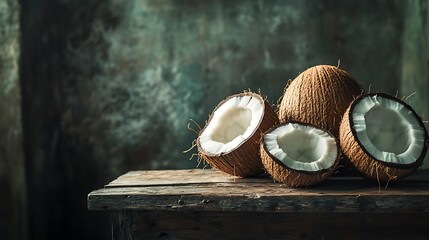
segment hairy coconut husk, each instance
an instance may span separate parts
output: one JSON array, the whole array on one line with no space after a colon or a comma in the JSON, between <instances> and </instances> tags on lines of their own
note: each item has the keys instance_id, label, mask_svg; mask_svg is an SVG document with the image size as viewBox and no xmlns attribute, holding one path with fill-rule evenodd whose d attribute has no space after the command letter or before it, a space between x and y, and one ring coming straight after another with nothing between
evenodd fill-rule
<instances>
[{"instance_id":1,"label":"hairy coconut husk","mask_svg":"<svg viewBox=\"0 0 429 240\"><path fill-rule=\"evenodd\" d=\"M275 181L283 183L287 186L294 187L308 187L320 183L332 175L337 169L340 161L341 153L339 145L337 139L334 137L337 147L337 156L335 162L331 168L313 172L302 171L289 168L269 152L265 145L262 137L260 148L261 157L264 167L267 172L272 178ZM267 131L264 135L271 132L276 128L281 125L274 127ZM305 123L299 123L301 124L311 126L318 128L318 127ZM328 132L332 137L334 136Z\"/></svg>"},{"instance_id":2,"label":"hairy coconut husk","mask_svg":"<svg viewBox=\"0 0 429 240\"><path fill-rule=\"evenodd\" d=\"M416 171L422 164L428 148L428 133L423 123L414 110L406 103L392 96L380 93L372 93L363 95L356 99L349 107L346 111L340 125L340 144L345 157L344 161L351 165L361 174L366 178L377 181L380 184L387 184L401 179ZM373 96L374 95L379 95L386 98L390 98L401 103L414 114L424 132L425 138L425 143L421 154L413 164L401 165L380 161L369 154L358 140L356 132L353 125L352 112L355 105L362 99L369 96Z\"/></svg>"},{"instance_id":3,"label":"hairy coconut husk","mask_svg":"<svg viewBox=\"0 0 429 240\"><path fill-rule=\"evenodd\" d=\"M202 156L212 167L234 176L245 177L249 177L256 176L264 172L259 151L259 145L262 134L270 128L279 122L277 114L269 103L260 94L249 92L245 92L243 93L237 94L230 96L217 105L210 117L205 126L200 132L200 134L203 132L212 118L214 113L220 106L233 97L248 95L259 99L264 105L264 113L258 126L254 133L238 147L229 152L218 154L212 154L205 151L201 146L199 137L197 140L197 144L200 156Z\"/></svg>"},{"instance_id":4,"label":"hairy coconut husk","mask_svg":"<svg viewBox=\"0 0 429 240\"><path fill-rule=\"evenodd\" d=\"M340 121L344 113L354 99L363 93L363 90L358 82L357 82L345 71L335 66L323 65L317 65L306 70L299 75L286 87L280 104L278 113L280 122L298 121L309 123L326 130L330 132L338 138Z\"/></svg>"}]
</instances>

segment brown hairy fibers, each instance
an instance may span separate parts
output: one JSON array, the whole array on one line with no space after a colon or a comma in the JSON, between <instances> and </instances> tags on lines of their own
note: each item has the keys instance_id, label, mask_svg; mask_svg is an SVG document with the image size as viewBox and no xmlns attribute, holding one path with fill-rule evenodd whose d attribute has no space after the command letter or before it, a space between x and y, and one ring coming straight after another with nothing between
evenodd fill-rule
<instances>
[{"instance_id":1,"label":"brown hairy fibers","mask_svg":"<svg viewBox=\"0 0 429 240\"><path fill-rule=\"evenodd\" d=\"M259 145L262 134L270 128L278 123L278 118L276 113L269 103L259 94L251 92L246 92L238 94L230 96L217 105L206 124L206 126L199 132L202 133L210 122L213 116L213 113L223 104L230 99L239 96L250 96L253 98L257 98L264 106L264 113L257 127L251 136L234 149L226 153L214 154L205 151L201 146L199 137L197 140L197 145L199 150L199 154L213 167L234 176L247 177L259 175L264 172L259 152Z\"/></svg>"},{"instance_id":2,"label":"brown hairy fibers","mask_svg":"<svg viewBox=\"0 0 429 240\"><path fill-rule=\"evenodd\" d=\"M280 122L299 121L309 123L326 130L330 132L338 138L340 121L344 113L354 99L363 93L363 91L359 83L354 80L347 72L335 66L323 65L320 65L309 68L300 74L286 87L280 104L278 113Z\"/></svg>"}]
</instances>

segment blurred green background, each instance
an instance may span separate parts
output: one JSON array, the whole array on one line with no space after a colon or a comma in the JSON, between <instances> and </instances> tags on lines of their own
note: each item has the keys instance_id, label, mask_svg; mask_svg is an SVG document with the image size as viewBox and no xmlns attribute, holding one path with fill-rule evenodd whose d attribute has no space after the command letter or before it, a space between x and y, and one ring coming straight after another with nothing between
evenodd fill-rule
<instances>
[{"instance_id":1,"label":"blurred green background","mask_svg":"<svg viewBox=\"0 0 429 240\"><path fill-rule=\"evenodd\" d=\"M429 115L429 6L426 0L361 0L246 1L208 0L85 0L0 0L0 190L0 239L110 239L109 215L86 210L86 194L130 170L195 168L198 162L188 159L193 152L182 154L196 136L186 127L192 118L202 126L217 103L227 96L248 89L261 90L273 104L281 96L285 84L307 68L319 64L337 65L340 58L342 67L353 76L368 90L408 96L414 94L408 100L420 115L427 119Z\"/></svg>"}]
</instances>

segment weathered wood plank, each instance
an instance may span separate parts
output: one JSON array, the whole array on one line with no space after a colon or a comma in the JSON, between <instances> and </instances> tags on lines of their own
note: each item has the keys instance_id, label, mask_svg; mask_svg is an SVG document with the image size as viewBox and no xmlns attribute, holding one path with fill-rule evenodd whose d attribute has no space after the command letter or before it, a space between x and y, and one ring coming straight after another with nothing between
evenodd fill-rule
<instances>
[{"instance_id":1,"label":"weathered wood plank","mask_svg":"<svg viewBox=\"0 0 429 240\"><path fill-rule=\"evenodd\" d=\"M405 212L410 211L429 212L429 182L423 181L414 181L410 180L397 183L386 189L379 189L377 185L372 182L357 178L338 178L330 179L319 185L306 189L289 188L265 178L256 178L249 180L251 182L236 182L230 181L230 177L215 172L211 170L179 170L177 171L168 171L171 180L165 182L163 178L158 181L154 180L154 176L162 175L163 171L146 171L136 175L140 181L145 182L145 179L151 179L151 185L136 187L125 187L125 183L120 187L108 187L91 192L88 196L88 209L93 210L123 210L127 209L142 210L225 211L284 212L379 212L398 211ZM191 181L194 172L198 175L213 174L217 182L198 182ZM133 186L137 181L130 181ZM181 184L175 184L174 179ZM174 182L168 186L168 182Z\"/></svg>"},{"instance_id":2,"label":"weathered wood plank","mask_svg":"<svg viewBox=\"0 0 429 240\"><path fill-rule=\"evenodd\" d=\"M225 173L218 171L207 169L208 170L198 169L190 169L186 170L165 170L161 171L157 170L139 171L131 171L119 177L105 186L106 187L121 187L144 186L179 185L205 183L209 183L248 182L272 182L271 180L265 177L255 178L243 178L231 176Z\"/></svg>"},{"instance_id":3,"label":"weathered wood plank","mask_svg":"<svg viewBox=\"0 0 429 240\"><path fill-rule=\"evenodd\" d=\"M282 184L272 182L238 183L213 183L163 186L130 187L114 188L104 188L91 192L88 196L110 196L133 195L147 196L190 195L215 195L228 197L241 196L310 196L327 195L338 196L336 195L345 196L372 195L381 196L390 196L397 195L410 196L429 195L429 182L411 182L411 181L399 183L386 189L380 189L371 182L363 180L343 180L329 179L325 183L309 188L290 188Z\"/></svg>"},{"instance_id":4,"label":"weathered wood plank","mask_svg":"<svg viewBox=\"0 0 429 240\"><path fill-rule=\"evenodd\" d=\"M90 195L88 206L90 210L161 210L184 211L235 211L240 212L244 211L261 212L387 212L391 211L402 212L429 212L429 195L412 196L402 195L387 196L367 195L303 195L281 196L266 196L250 195L246 196L208 195L187 195L182 195L147 196L137 195L114 195L102 196Z\"/></svg>"},{"instance_id":5,"label":"weathered wood plank","mask_svg":"<svg viewBox=\"0 0 429 240\"><path fill-rule=\"evenodd\" d=\"M208 170L198 169L189 169L187 170L161 170L131 171L119 177L105 186L106 188L117 187L127 187L150 186L161 186L176 185L216 183L267 183L274 182L266 175L254 178L246 178L234 177L219 171L207 169ZM411 181L429 181L429 171L423 170L404 179L404 182ZM361 181L362 179L358 177L351 178L349 177L335 177L336 180Z\"/></svg>"},{"instance_id":6,"label":"weathered wood plank","mask_svg":"<svg viewBox=\"0 0 429 240\"><path fill-rule=\"evenodd\" d=\"M113 239L132 239L136 240L143 239L427 239L429 232L429 219L426 213L304 213L262 213L242 212L238 213L226 212L179 212L157 211L121 211L112 214L113 232Z\"/></svg>"}]
</instances>

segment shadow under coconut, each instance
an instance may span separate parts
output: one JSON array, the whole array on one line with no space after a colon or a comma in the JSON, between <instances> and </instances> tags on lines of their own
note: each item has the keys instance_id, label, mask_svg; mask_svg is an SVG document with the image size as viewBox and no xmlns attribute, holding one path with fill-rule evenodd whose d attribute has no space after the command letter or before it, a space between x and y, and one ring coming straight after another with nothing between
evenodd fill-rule
<instances>
[{"instance_id":1,"label":"shadow under coconut","mask_svg":"<svg viewBox=\"0 0 429 240\"><path fill-rule=\"evenodd\" d=\"M378 183L372 180L369 180L362 177L349 177L337 176L329 178L323 182L307 189L313 191L322 191L337 192L350 193L362 191L369 192L373 191L382 192L387 191L404 192L408 192L412 193L414 190L418 190L427 189L427 183L429 180L429 170L421 170L411 175L406 178L399 181L393 182L389 182L387 185L385 184L378 185Z\"/></svg>"},{"instance_id":2,"label":"shadow under coconut","mask_svg":"<svg viewBox=\"0 0 429 240\"><path fill-rule=\"evenodd\" d=\"M427 182L429 182L429 169L424 169L412 174L406 178L395 182L390 182L387 186L384 184L377 185L379 184L373 180L365 179L355 172L352 176L348 174L342 175L343 174L334 175L320 183L309 187L297 187L299 188L290 187L278 182L273 181L280 186L294 190L294 192L301 191L304 193L313 193L332 194L343 193L347 195L360 194L363 192L368 193L381 192L385 193L392 192L402 192L400 193L409 192L411 193L415 190L427 189ZM239 184L252 183L264 185L274 183L269 174L265 173L254 177L241 178L243 177L231 177L230 181Z\"/></svg>"}]
</instances>

